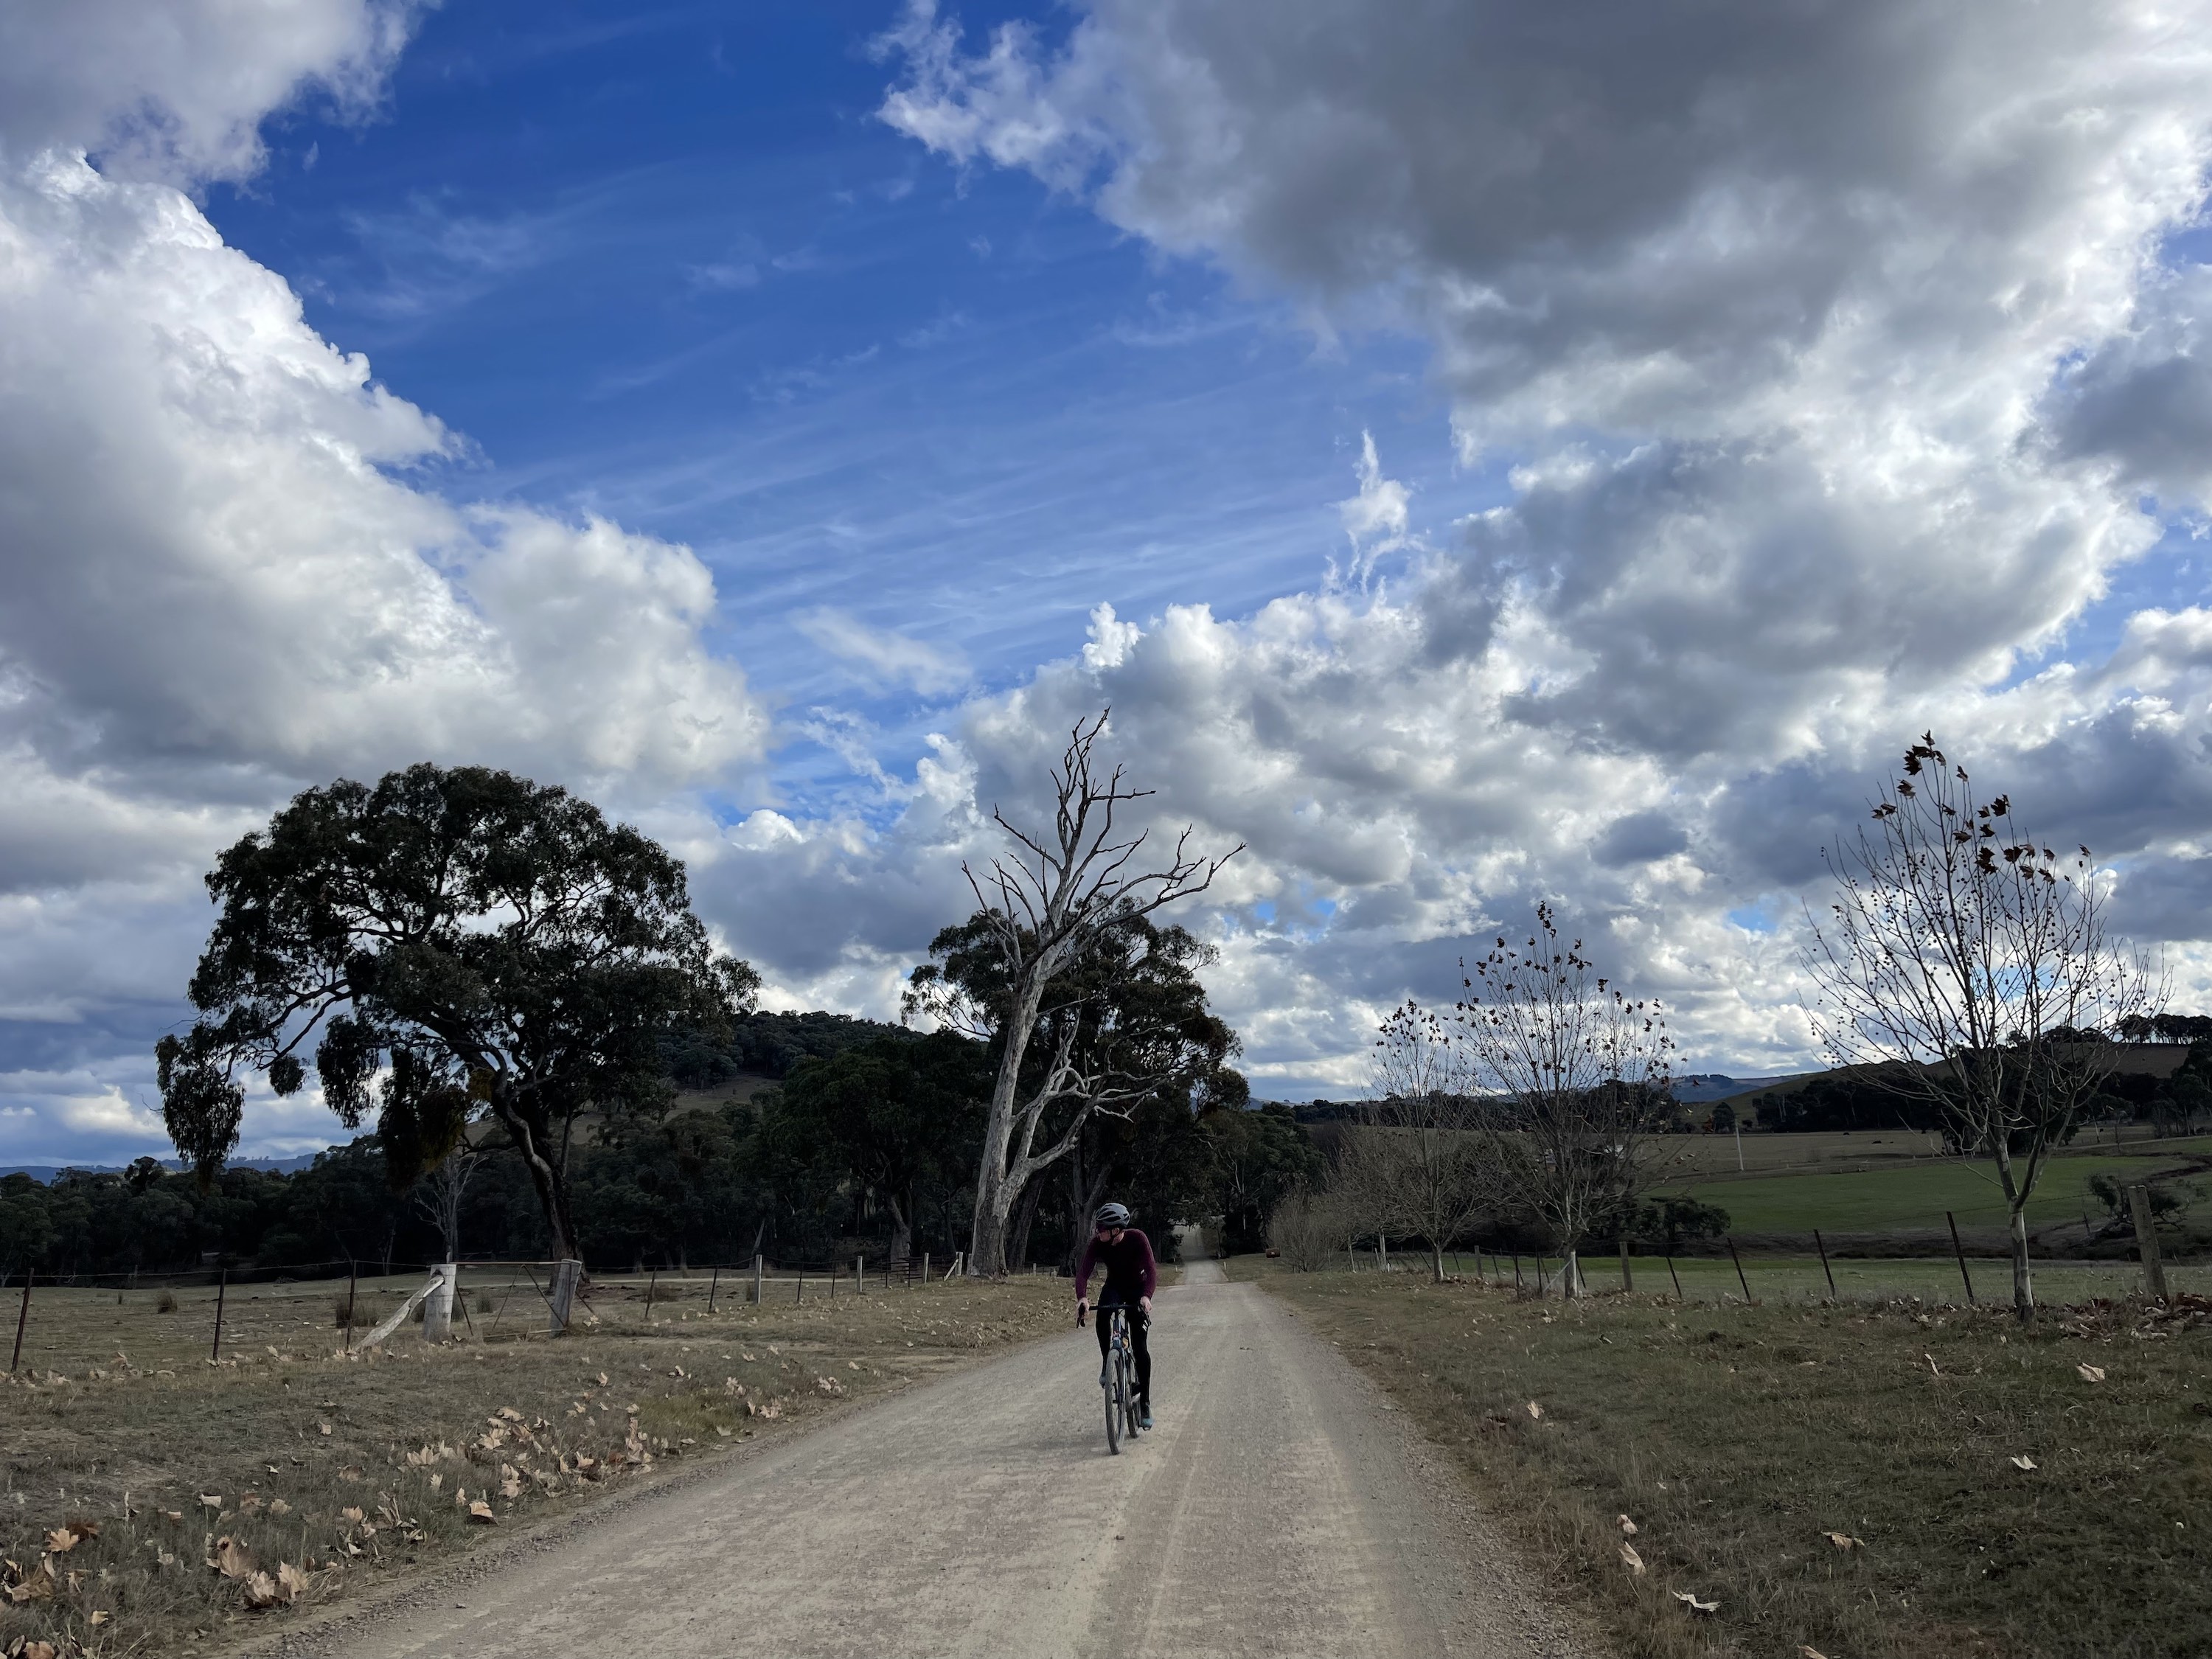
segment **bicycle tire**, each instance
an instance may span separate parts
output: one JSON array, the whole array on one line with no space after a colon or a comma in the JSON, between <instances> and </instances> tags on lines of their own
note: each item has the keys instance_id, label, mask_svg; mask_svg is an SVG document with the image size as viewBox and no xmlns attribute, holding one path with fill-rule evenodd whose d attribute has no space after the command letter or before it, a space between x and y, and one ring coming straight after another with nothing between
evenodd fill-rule
<instances>
[{"instance_id":1,"label":"bicycle tire","mask_svg":"<svg viewBox=\"0 0 2212 1659\"><path fill-rule=\"evenodd\" d=\"M1124 1433L1126 1438L1133 1441L1141 1431L1139 1401L1134 1386L1133 1355L1124 1353L1121 1358L1122 1378L1121 1392L1124 1414Z\"/></svg>"},{"instance_id":2,"label":"bicycle tire","mask_svg":"<svg viewBox=\"0 0 2212 1659\"><path fill-rule=\"evenodd\" d=\"M1120 1401L1117 1396L1121 1381L1118 1353L1109 1370L1107 1385L1101 1390L1104 1396L1107 1435L1110 1454L1119 1455L1121 1433L1121 1417Z\"/></svg>"}]
</instances>

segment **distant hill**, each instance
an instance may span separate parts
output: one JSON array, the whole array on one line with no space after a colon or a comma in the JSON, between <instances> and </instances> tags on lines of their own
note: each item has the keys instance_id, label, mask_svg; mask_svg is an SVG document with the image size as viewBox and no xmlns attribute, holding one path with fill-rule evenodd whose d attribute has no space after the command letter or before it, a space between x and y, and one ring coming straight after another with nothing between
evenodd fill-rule
<instances>
[{"instance_id":1,"label":"distant hill","mask_svg":"<svg viewBox=\"0 0 2212 1659\"><path fill-rule=\"evenodd\" d=\"M1711 1103L1783 1085L1801 1081L1820 1073L1810 1073L1739 1078L1720 1073L1698 1073L1677 1076L1673 1080L1672 1091L1675 1099L1684 1103Z\"/></svg>"},{"instance_id":2,"label":"distant hill","mask_svg":"<svg viewBox=\"0 0 2212 1659\"><path fill-rule=\"evenodd\" d=\"M122 1174L124 1167L96 1164L46 1165L19 1164L0 1167L0 1176L20 1173L27 1175L49 1186L63 1173L94 1174ZM283 1159L260 1158L236 1158L226 1159L226 1168L251 1169L290 1175L312 1167L317 1154L310 1153ZM191 1167L182 1160L163 1160L165 1169L180 1172Z\"/></svg>"}]
</instances>

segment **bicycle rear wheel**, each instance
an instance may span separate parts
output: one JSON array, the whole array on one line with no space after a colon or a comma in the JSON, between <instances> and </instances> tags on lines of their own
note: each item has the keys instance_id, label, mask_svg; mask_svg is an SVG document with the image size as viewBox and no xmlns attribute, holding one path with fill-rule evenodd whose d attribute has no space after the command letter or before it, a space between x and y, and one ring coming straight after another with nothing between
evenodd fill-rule
<instances>
[{"instance_id":1,"label":"bicycle rear wheel","mask_svg":"<svg viewBox=\"0 0 2212 1659\"><path fill-rule=\"evenodd\" d=\"M1134 1364L1133 1356L1125 1352L1120 1358L1121 1375L1121 1393L1123 1408L1125 1437L1133 1442L1141 1430L1141 1410L1134 1383Z\"/></svg>"},{"instance_id":2,"label":"bicycle rear wheel","mask_svg":"<svg viewBox=\"0 0 2212 1659\"><path fill-rule=\"evenodd\" d=\"M1103 1390L1107 1434L1109 1453L1118 1455L1121 1433L1122 1413L1120 1396L1122 1386L1121 1368L1118 1353L1109 1370L1107 1384Z\"/></svg>"}]
</instances>

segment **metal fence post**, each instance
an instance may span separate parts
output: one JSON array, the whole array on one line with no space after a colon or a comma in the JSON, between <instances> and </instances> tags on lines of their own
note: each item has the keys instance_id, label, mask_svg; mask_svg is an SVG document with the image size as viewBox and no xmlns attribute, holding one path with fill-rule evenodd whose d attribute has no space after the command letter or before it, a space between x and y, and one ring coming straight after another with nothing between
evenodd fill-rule
<instances>
[{"instance_id":1,"label":"metal fence post","mask_svg":"<svg viewBox=\"0 0 2212 1659\"><path fill-rule=\"evenodd\" d=\"M757 1252L753 1260L753 1279L751 1301L757 1307L763 1300L763 1257Z\"/></svg>"},{"instance_id":2,"label":"metal fence post","mask_svg":"<svg viewBox=\"0 0 2212 1659\"><path fill-rule=\"evenodd\" d=\"M1839 1301L1828 1258L1820 1231L1816 1227L1814 1233L1832 1301Z\"/></svg>"},{"instance_id":3,"label":"metal fence post","mask_svg":"<svg viewBox=\"0 0 2212 1659\"><path fill-rule=\"evenodd\" d=\"M1964 1256L1954 1213L1947 1210L1946 1214L1954 1249L1954 1256L1964 1283L1970 1306L1978 1305L1977 1301Z\"/></svg>"},{"instance_id":4,"label":"metal fence post","mask_svg":"<svg viewBox=\"0 0 2212 1659\"><path fill-rule=\"evenodd\" d=\"M211 1363L219 1358L219 1355L225 1297L227 1291L227 1266L221 1269L210 1358Z\"/></svg>"},{"instance_id":5,"label":"metal fence post","mask_svg":"<svg viewBox=\"0 0 2212 1659\"><path fill-rule=\"evenodd\" d=\"M714 1311L715 1296L719 1280L719 1264L714 1267L710 1281L710 1296L707 1311L711 1315Z\"/></svg>"},{"instance_id":6,"label":"metal fence post","mask_svg":"<svg viewBox=\"0 0 2212 1659\"><path fill-rule=\"evenodd\" d=\"M33 1279L32 1271L27 1264L25 1270L23 1286L19 1311L19 1316L9 1371L13 1373L19 1366L26 1326Z\"/></svg>"},{"instance_id":7,"label":"metal fence post","mask_svg":"<svg viewBox=\"0 0 2212 1659\"><path fill-rule=\"evenodd\" d=\"M1748 1288L1747 1278L1731 1234L1727 1240L1732 1261L1736 1268L1747 1305L1750 1305L1753 1301Z\"/></svg>"}]
</instances>

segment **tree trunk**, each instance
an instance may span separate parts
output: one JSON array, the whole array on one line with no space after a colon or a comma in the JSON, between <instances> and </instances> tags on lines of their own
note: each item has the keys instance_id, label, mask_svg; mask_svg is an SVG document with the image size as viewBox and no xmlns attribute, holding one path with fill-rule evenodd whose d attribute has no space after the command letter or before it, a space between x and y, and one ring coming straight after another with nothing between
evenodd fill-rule
<instances>
[{"instance_id":1,"label":"tree trunk","mask_svg":"<svg viewBox=\"0 0 2212 1659\"><path fill-rule=\"evenodd\" d=\"M1431 1246L1433 1282L1440 1285L1444 1282L1443 1250L1442 1245L1431 1240Z\"/></svg>"},{"instance_id":2,"label":"tree trunk","mask_svg":"<svg viewBox=\"0 0 2212 1659\"><path fill-rule=\"evenodd\" d=\"M2011 1212L2010 1226L2014 1310L2018 1319L2023 1325L2033 1322L2035 1310L2028 1247L2028 1238L2023 1206Z\"/></svg>"},{"instance_id":3,"label":"tree trunk","mask_svg":"<svg viewBox=\"0 0 2212 1659\"><path fill-rule=\"evenodd\" d=\"M512 1085L503 1085L494 1094L493 1109L523 1160L538 1195L549 1231L551 1258L556 1261L582 1257L568 1211L564 1172L547 1154L547 1126L532 1122L513 1097Z\"/></svg>"},{"instance_id":4,"label":"tree trunk","mask_svg":"<svg viewBox=\"0 0 2212 1659\"><path fill-rule=\"evenodd\" d=\"M1045 1180L1039 1176L1030 1182L1018 1206L1018 1212L1008 1250L1007 1261L1009 1267L1018 1270L1026 1267L1029 1258L1029 1241L1031 1227L1039 1206Z\"/></svg>"},{"instance_id":5,"label":"tree trunk","mask_svg":"<svg viewBox=\"0 0 2212 1659\"><path fill-rule=\"evenodd\" d=\"M966 1271L970 1277L997 1277L1004 1273L1006 1235L1013 1205L1019 1194L1010 1189L1008 1163L1022 1065L1036 1022L1044 987L1032 977L1019 988L1001 1033L1003 1043L1000 1064L994 1085L977 1176L976 1194Z\"/></svg>"},{"instance_id":6,"label":"tree trunk","mask_svg":"<svg viewBox=\"0 0 2212 1659\"><path fill-rule=\"evenodd\" d=\"M903 1263L910 1259L912 1253L912 1226L910 1218L914 1208L911 1188L903 1197L887 1193L884 1200L893 1219L889 1258L892 1263Z\"/></svg>"}]
</instances>

